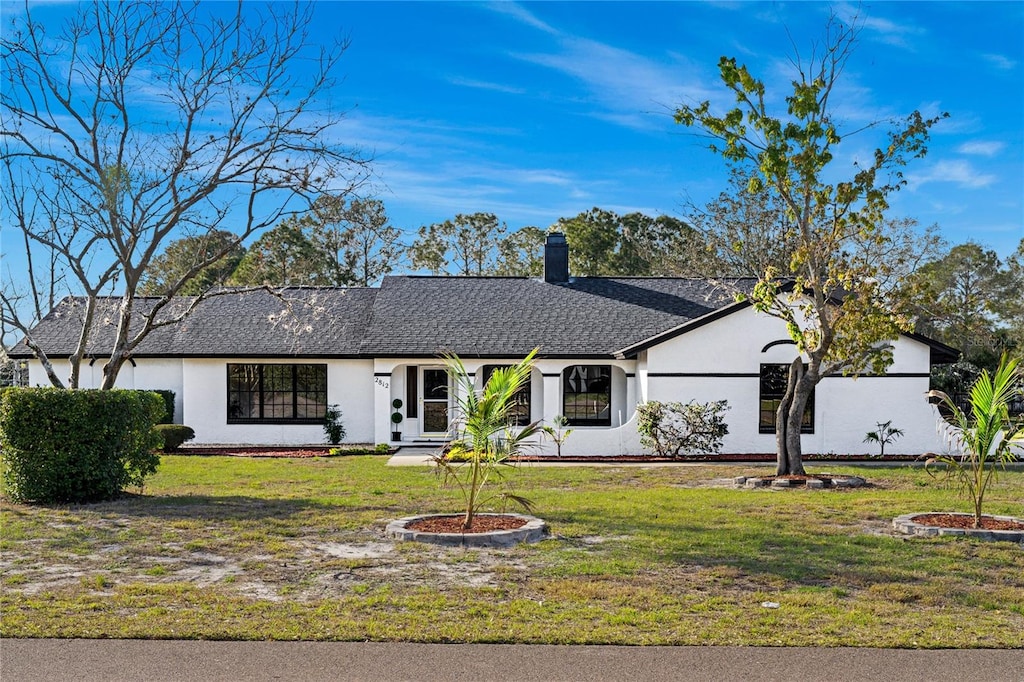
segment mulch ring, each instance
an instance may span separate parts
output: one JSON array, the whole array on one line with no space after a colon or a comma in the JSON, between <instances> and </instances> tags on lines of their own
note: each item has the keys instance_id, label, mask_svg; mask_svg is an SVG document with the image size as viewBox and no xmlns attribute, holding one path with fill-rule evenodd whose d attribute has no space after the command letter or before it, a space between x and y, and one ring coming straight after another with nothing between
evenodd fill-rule
<instances>
[{"instance_id":1,"label":"mulch ring","mask_svg":"<svg viewBox=\"0 0 1024 682\"><path fill-rule=\"evenodd\" d=\"M931 513L927 514L920 514L913 517L913 521L920 524L945 528L962 528L967 529L974 528L974 520L973 515L957 514ZM982 515L981 522L981 529L988 530L1024 531L1024 522L1007 519L1000 519Z\"/></svg>"},{"instance_id":2,"label":"mulch ring","mask_svg":"<svg viewBox=\"0 0 1024 682\"><path fill-rule=\"evenodd\" d=\"M483 516L479 515L474 517L472 525L467 531L462 528L463 516L437 516L425 518L408 524L407 529L422 532L441 533L473 534L516 529L526 525L528 519L518 516L487 515Z\"/></svg>"}]
</instances>

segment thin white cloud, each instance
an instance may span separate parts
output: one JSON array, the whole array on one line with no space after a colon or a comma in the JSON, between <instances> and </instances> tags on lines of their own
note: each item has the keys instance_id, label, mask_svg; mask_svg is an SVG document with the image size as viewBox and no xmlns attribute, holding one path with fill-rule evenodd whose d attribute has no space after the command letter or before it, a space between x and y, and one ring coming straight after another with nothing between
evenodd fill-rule
<instances>
[{"instance_id":1,"label":"thin white cloud","mask_svg":"<svg viewBox=\"0 0 1024 682\"><path fill-rule=\"evenodd\" d=\"M454 85L476 89L487 90L509 94L521 95L527 92L524 88L521 88L493 82L483 81L458 77L449 77L448 82Z\"/></svg>"},{"instance_id":2,"label":"thin white cloud","mask_svg":"<svg viewBox=\"0 0 1024 682\"><path fill-rule=\"evenodd\" d=\"M855 22L862 27L864 36L886 44L907 49L913 49L910 39L927 33L924 29L913 24L901 23L879 16L868 15L862 6L848 3L841 3L834 8L837 15L845 22L849 24Z\"/></svg>"},{"instance_id":3,"label":"thin white cloud","mask_svg":"<svg viewBox=\"0 0 1024 682\"><path fill-rule=\"evenodd\" d=\"M520 53L511 55L521 60L558 71L579 81L588 93L588 104L598 103L603 109L587 111L590 115L634 129L664 129L662 122L644 112L684 102L697 102L721 96L720 91L707 88L701 83L694 67L677 55L671 63L662 63L626 50L586 38L570 37L560 41L560 51L544 53Z\"/></svg>"},{"instance_id":4,"label":"thin white cloud","mask_svg":"<svg viewBox=\"0 0 1024 682\"><path fill-rule=\"evenodd\" d=\"M992 185L999 179L996 175L979 172L971 163L963 160L941 160L921 172L911 173L906 176L908 190L915 190L929 183L952 183L963 189L978 189Z\"/></svg>"},{"instance_id":5,"label":"thin white cloud","mask_svg":"<svg viewBox=\"0 0 1024 682\"><path fill-rule=\"evenodd\" d=\"M540 19L520 4L513 2L498 1L488 4L488 8L496 12L508 15L524 25L530 26L551 35L558 35L559 31Z\"/></svg>"},{"instance_id":6,"label":"thin white cloud","mask_svg":"<svg viewBox=\"0 0 1024 682\"><path fill-rule=\"evenodd\" d=\"M1019 62L1000 54L987 53L980 56L996 68L1002 70L1012 70L1016 68Z\"/></svg>"},{"instance_id":7,"label":"thin white cloud","mask_svg":"<svg viewBox=\"0 0 1024 682\"><path fill-rule=\"evenodd\" d=\"M977 140L964 143L958 147L957 151L962 154L993 157L1000 153L1005 147L1005 143L996 141L984 141Z\"/></svg>"}]
</instances>

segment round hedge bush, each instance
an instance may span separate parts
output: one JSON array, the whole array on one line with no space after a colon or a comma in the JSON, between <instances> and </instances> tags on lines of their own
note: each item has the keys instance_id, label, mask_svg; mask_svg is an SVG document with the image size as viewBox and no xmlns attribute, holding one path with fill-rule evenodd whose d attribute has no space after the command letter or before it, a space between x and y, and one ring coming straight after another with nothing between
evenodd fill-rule
<instances>
[{"instance_id":1,"label":"round hedge bush","mask_svg":"<svg viewBox=\"0 0 1024 682\"><path fill-rule=\"evenodd\" d=\"M7 496L14 502L87 502L115 498L129 485L141 487L146 477L156 471L160 457L152 451L160 445L159 435L152 429L165 413L164 400L156 393L127 390L71 390L52 388L17 388L0 393L0 448L4 452L3 480Z\"/></svg>"}]
</instances>

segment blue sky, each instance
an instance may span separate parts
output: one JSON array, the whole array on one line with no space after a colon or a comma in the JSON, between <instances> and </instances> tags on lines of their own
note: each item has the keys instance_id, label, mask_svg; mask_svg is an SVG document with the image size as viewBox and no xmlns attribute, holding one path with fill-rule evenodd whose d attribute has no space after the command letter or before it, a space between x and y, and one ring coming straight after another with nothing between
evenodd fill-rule
<instances>
[{"instance_id":1,"label":"blue sky","mask_svg":"<svg viewBox=\"0 0 1024 682\"><path fill-rule=\"evenodd\" d=\"M341 65L346 75L336 97L354 107L345 126L353 141L376 155L376 190L397 226L410 229L464 212L493 211L513 229L529 224L542 227L595 206L615 210L681 215L689 201L701 206L725 187L725 167L703 141L672 121L671 112L680 103L723 100L716 67L720 55L734 56L762 78L779 100L787 93L794 47L805 57L821 35L831 9L844 18L857 12L857 5L813 3L387 3L321 2L316 8L324 26L351 38L351 46ZM1024 3L912 3L863 4L863 30L840 89L840 115L850 129L915 110L951 115L935 128L929 155L906 169L907 186L892 202L892 215L916 218L922 225L937 224L951 243L974 240L1007 255L1024 235ZM837 162L843 171L880 141L871 132L845 139Z\"/></svg>"},{"instance_id":2,"label":"blue sky","mask_svg":"<svg viewBox=\"0 0 1024 682\"><path fill-rule=\"evenodd\" d=\"M374 176L366 191L384 202L394 225L408 231L464 213L493 212L513 230L529 224L543 227L595 206L616 211L684 216L687 204L703 205L726 187L726 167L702 139L672 121L674 107L707 99L727 105L715 66L722 55L734 56L765 81L776 104L788 93L794 50L807 57L831 13L850 18L859 8L853 4L722 2L479 3L331 2L317 2L314 40L351 39L329 106L350 110L338 133L374 157ZM907 187L893 198L891 216L916 218L922 226L936 224L952 244L972 239L1006 256L1024 235L1024 2L881 2L859 6L864 27L836 97L845 129L919 110L930 116L944 110L951 115L934 129L929 155L906 169ZM846 138L839 149L835 172L842 175L883 140L870 130ZM69 10L68 4L34 3L35 16L58 22ZM3 249L10 265L17 246L8 231ZM4 15L19 11L15 4L1 0Z\"/></svg>"}]
</instances>

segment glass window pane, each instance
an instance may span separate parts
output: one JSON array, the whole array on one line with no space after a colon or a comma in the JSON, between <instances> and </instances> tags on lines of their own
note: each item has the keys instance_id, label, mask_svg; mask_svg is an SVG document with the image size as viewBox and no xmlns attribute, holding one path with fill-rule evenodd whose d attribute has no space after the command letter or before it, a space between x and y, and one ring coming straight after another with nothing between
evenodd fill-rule
<instances>
[{"instance_id":1,"label":"glass window pane","mask_svg":"<svg viewBox=\"0 0 1024 682\"><path fill-rule=\"evenodd\" d=\"M611 366L580 365L567 368L563 374L563 414L571 424L596 425L611 425L610 412Z\"/></svg>"},{"instance_id":2,"label":"glass window pane","mask_svg":"<svg viewBox=\"0 0 1024 682\"><path fill-rule=\"evenodd\" d=\"M789 364L762 364L760 368L760 394L759 429L760 433L774 433L775 427L775 414L788 386ZM801 428L801 433L813 433L814 409L814 390L812 389L803 413Z\"/></svg>"},{"instance_id":3,"label":"glass window pane","mask_svg":"<svg viewBox=\"0 0 1024 682\"><path fill-rule=\"evenodd\" d=\"M443 369L423 369L424 394L423 395L425 399L447 399L449 382L447 371Z\"/></svg>"},{"instance_id":4,"label":"glass window pane","mask_svg":"<svg viewBox=\"0 0 1024 682\"><path fill-rule=\"evenodd\" d=\"M435 402L423 401L423 428L426 433L439 433L448 431L448 406L446 402Z\"/></svg>"},{"instance_id":5,"label":"glass window pane","mask_svg":"<svg viewBox=\"0 0 1024 682\"><path fill-rule=\"evenodd\" d=\"M326 413L327 393L327 366L310 364L303 365L283 364L228 364L228 421L254 421L321 420Z\"/></svg>"}]
</instances>

